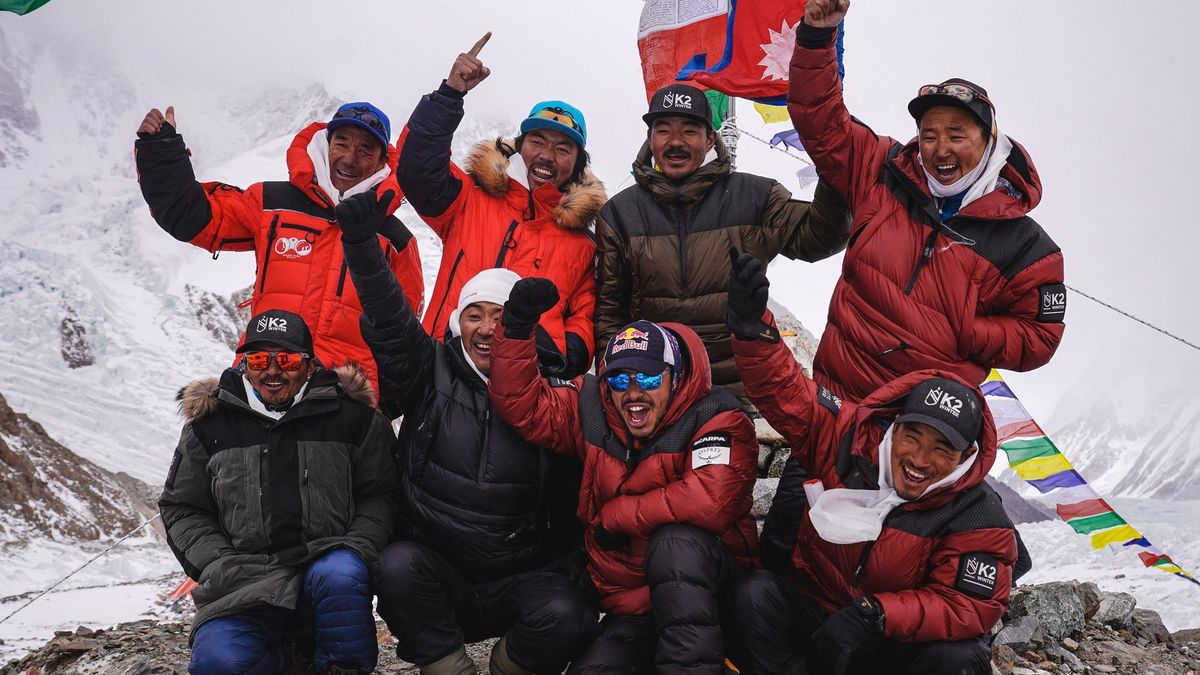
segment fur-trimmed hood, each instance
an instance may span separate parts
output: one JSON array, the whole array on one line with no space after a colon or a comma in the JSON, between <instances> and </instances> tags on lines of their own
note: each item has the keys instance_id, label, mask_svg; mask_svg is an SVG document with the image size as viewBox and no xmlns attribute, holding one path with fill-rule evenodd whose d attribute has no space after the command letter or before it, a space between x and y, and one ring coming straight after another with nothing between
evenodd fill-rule
<instances>
[{"instance_id":1,"label":"fur-trimmed hood","mask_svg":"<svg viewBox=\"0 0 1200 675\"><path fill-rule=\"evenodd\" d=\"M579 181L568 186L564 193L551 186L544 186L534 191L534 198L552 211L552 218L556 224L565 229L578 230L590 227L608 198L603 183L589 170L585 169ZM514 139L496 139L482 142L475 146L466 159L465 170L482 190L493 197L504 198L514 189L520 190L528 196L528 189L509 175L510 158L516 153Z\"/></svg>"},{"instance_id":2,"label":"fur-trimmed hood","mask_svg":"<svg viewBox=\"0 0 1200 675\"><path fill-rule=\"evenodd\" d=\"M308 392L312 392L320 380L335 375L342 393L355 402L371 407L375 407L377 399L376 393L367 374L355 364L345 364L331 370L319 369L312 375ZM221 387L221 378L214 377L195 381L181 389L176 395L180 414L189 421L195 421L214 412L218 406L218 394Z\"/></svg>"}]
</instances>

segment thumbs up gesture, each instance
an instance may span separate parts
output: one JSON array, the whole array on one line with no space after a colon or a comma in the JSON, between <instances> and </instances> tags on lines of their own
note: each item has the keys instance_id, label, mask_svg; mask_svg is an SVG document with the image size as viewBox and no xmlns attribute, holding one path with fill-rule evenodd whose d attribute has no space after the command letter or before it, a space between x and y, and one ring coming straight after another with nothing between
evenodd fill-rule
<instances>
[{"instance_id":1,"label":"thumbs up gesture","mask_svg":"<svg viewBox=\"0 0 1200 675\"><path fill-rule=\"evenodd\" d=\"M137 136L140 138L148 138L158 134L164 130L173 132L177 129L175 121L175 114L173 106L167 106L165 114L156 108L152 108L146 115L137 130Z\"/></svg>"}]
</instances>

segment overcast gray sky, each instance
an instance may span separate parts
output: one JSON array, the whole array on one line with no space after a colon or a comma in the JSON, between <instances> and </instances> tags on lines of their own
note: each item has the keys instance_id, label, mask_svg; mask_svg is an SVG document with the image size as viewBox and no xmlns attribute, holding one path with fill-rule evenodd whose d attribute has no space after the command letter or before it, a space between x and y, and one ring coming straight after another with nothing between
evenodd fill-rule
<instances>
[{"instance_id":1,"label":"overcast gray sky","mask_svg":"<svg viewBox=\"0 0 1200 675\"><path fill-rule=\"evenodd\" d=\"M904 106L919 85L961 75L987 87L996 106L1000 129L1027 146L1042 176L1045 198L1033 213L1064 250L1068 283L1198 341L1195 253L1200 247L1193 200L1200 135L1196 132L1199 2L1150 3L1131 13L1129 3L1016 0L1001 3L952 0L856 0L846 23L846 93L851 112L881 133L908 140L914 128ZM435 88L455 56L488 29L496 34L481 55L494 74L468 98L468 114L477 119L517 120L540 98L561 98L577 104L589 118L589 147L600 175L613 189L621 185L645 130L639 118L645 103L635 42L640 0L606 0L602 2L454 1L431 3L297 0L182 2L55 0L28 17L0 16L5 31L28 31L46 41L71 44L79 59L114 58L128 71L147 107L230 90L324 83L336 96L377 101L390 112L397 129L421 94ZM1076 376L1096 367L1149 369L1144 353L1176 365L1164 378L1200 376L1200 354L1075 296L1068 307L1066 338L1055 361L1038 373L1010 378L1033 409L1046 411L1067 393ZM772 268L773 293L819 333L841 257L815 265L784 262ZM739 169L773 175L794 189L798 163L745 139ZM787 126L764 128L755 121L747 128L767 136ZM113 120L131 130L138 120Z\"/></svg>"}]
</instances>

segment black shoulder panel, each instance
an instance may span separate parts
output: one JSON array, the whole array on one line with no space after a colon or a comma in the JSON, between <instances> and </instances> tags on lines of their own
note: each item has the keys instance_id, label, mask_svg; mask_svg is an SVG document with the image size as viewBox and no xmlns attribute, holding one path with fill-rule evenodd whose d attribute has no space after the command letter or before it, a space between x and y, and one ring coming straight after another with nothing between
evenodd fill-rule
<instances>
[{"instance_id":1,"label":"black shoulder panel","mask_svg":"<svg viewBox=\"0 0 1200 675\"><path fill-rule=\"evenodd\" d=\"M1011 279L1035 262L1060 251L1059 247L1034 219L1026 216L1017 219L1002 221L986 221L963 218L954 218L950 226L965 237L972 239L976 243L971 248L996 267L1006 279Z\"/></svg>"},{"instance_id":2,"label":"black shoulder panel","mask_svg":"<svg viewBox=\"0 0 1200 675\"><path fill-rule=\"evenodd\" d=\"M299 188L287 181L269 181L263 183L262 197L264 210L284 210L298 212L321 219L332 221L334 217L333 210L316 203L311 199Z\"/></svg>"},{"instance_id":3,"label":"black shoulder panel","mask_svg":"<svg viewBox=\"0 0 1200 675\"><path fill-rule=\"evenodd\" d=\"M939 537L955 533L983 529L1004 528L1013 529L1013 525L1003 508L1001 501L992 488L984 482L965 491L943 506L926 510L912 510L894 509L885 522L887 526L923 537Z\"/></svg>"}]
</instances>

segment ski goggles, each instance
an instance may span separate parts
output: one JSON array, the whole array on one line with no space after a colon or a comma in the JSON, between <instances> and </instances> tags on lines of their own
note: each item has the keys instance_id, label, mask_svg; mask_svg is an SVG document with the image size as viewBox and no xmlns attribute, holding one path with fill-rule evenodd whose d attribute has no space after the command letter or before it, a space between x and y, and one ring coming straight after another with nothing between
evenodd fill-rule
<instances>
[{"instance_id":1,"label":"ski goggles","mask_svg":"<svg viewBox=\"0 0 1200 675\"><path fill-rule=\"evenodd\" d=\"M630 388L632 381L636 381L638 387L644 391L649 391L657 389L662 386L664 373L660 373L656 375L650 375L640 372L635 372L632 377L628 372L620 372L607 375L606 380L610 389L620 393L626 392Z\"/></svg>"},{"instance_id":2,"label":"ski goggles","mask_svg":"<svg viewBox=\"0 0 1200 675\"><path fill-rule=\"evenodd\" d=\"M332 119L334 120L343 119L352 119L359 120L363 122L386 137L389 133L387 128L381 119L372 111L368 108L359 106L357 107L344 108L336 112Z\"/></svg>"},{"instance_id":3,"label":"ski goggles","mask_svg":"<svg viewBox=\"0 0 1200 675\"><path fill-rule=\"evenodd\" d=\"M306 360L310 358L308 354L293 352L281 352L254 351L245 353L244 357L246 366L251 371L262 371L269 368L272 360L284 371L293 372L302 368Z\"/></svg>"},{"instance_id":4,"label":"ski goggles","mask_svg":"<svg viewBox=\"0 0 1200 675\"><path fill-rule=\"evenodd\" d=\"M947 84L927 84L918 89L918 96L935 95L948 95L967 103L977 100L982 101L994 110L994 106L990 100L984 95L968 85L957 83L951 83Z\"/></svg>"},{"instance_id":5,"label":"ski goggles","mask_svg":"<svg viewBox=\"0 0 1200 675\"><path fill-rule=\"evenodd\" d=\"M581 127L569 111L557 106L540 109L531 117L548 119L557 122L582 133Z\"/></svg>"}]
</instances>

